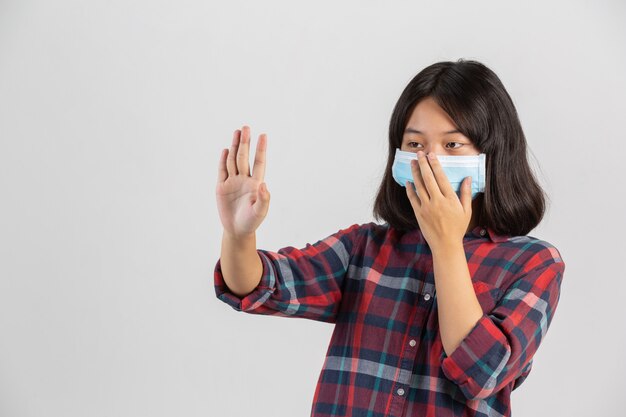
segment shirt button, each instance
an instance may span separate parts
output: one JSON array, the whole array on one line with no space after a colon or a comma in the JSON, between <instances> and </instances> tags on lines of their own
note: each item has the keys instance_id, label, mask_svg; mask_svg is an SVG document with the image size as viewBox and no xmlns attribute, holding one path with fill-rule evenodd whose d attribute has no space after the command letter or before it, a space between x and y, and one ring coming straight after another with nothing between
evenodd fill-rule
<instances>
[{"instance_id":1,"label":"shirt button","mask_svg":"<svg viewBox=\"0 0 626 417\"><path fill-rule=\"evenodd\" d=\"M428 301L431 297L432 296L428 293L427 292L424 296L424 300Z\"/></svg>"},{"instance_id":2,"label":"shirt button","mask_svg":"<svg viewBox=\"0 0 626 417\"><path fill-rule=\"evenodd\" d=\"M480 232L479 232L481 236L484 236L486 234L486 230L485 229L481 229Z\"/></svg>"},{"instance_id":3,"label":"shirt button","mask_svg":"<svg viewBox=\"0 0 626 417\"><path fill-rule=\"evenodd\" d=\"M412 339L413 340L410 340L409 344L412 348L413 347L416 345L416 341Z\"/></svg>"},{"instance_id":4,"label":"shirt button","mask_svg":"<svg viewBox=\"0 0 626 417\"><path fill-rule=\"evenodd\" d=\"M403 396L405 392L403 388L399 388L397 391L397 394L401 396Z\"/></svg>"}]
</instances>

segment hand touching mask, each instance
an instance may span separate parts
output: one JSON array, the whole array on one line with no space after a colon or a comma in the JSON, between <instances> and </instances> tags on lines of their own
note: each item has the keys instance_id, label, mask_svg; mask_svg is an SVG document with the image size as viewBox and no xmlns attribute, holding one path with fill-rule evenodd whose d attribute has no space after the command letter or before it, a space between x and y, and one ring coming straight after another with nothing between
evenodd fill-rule
<instances>
[{"instance_id":1,"label":"hand touching mask","mask_svg":"<svg viewBox=\"0 0 626 417\"><path fill-rule=\"evenodd\" d=\"M478 192L484 192L485 186L485 169L486 154L482 153L477 155L465 155L461 156L451 155L436 155L452 187L460 197L460 187L464 179L468 176L472 176L471 190L473 199ZM417 158L416 152L406 152L396 148L395 158L392 168L392 173L393 177L397 183L404 187L407 180L414 184L411 168L410 161Z\"/></svg>"}]
</instances>

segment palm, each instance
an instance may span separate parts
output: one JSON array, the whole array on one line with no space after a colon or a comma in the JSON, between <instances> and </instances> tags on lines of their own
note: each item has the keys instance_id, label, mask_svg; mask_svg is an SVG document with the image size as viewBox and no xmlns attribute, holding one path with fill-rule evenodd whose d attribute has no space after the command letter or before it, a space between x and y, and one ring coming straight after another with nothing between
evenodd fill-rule
<instances>
[{"instance_id":1,"label":"palm","mask_svg":"<svg viewBox=\"0 0 626 417\"><path fill-rule=\"evenodd\" d=\"M249 143L249 129L245 125L240 136L236 130L233 140L233 145L228 153L223 152L220 164L216 193L217 204L221 221L225 230L236 236L248 235L254 233L265 217L268 210L268 202L260 198L260 186L263 182L265 162L265 147L266 138L264 134L260 136L256 152L253 174L251 176L248 163ZM238 144L241 138L241 145Z\"/></svg>"},{"instance_id":2,"label":"palm","mask_svg":"<svg viewBox=\"0 0 626 417\"><path fill-rule=\"evenodd\" d=\"M242 176L237 176L232 178L228 178L225 182L217 187L216 193L218 208L223 225L226 229L236 234L248 234L254 232L262 220L263 216L255 211L254 204L257 199L257 192L260 182L250 177L246 179Z\"/></svg>"}]
</instances>

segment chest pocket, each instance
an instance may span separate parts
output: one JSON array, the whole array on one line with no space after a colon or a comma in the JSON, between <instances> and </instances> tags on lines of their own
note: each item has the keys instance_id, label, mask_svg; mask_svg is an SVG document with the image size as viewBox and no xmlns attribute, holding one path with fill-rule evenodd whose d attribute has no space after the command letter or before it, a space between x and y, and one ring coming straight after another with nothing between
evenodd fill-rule
<instances>
[{"instance_id":1,"label":"chest pocket","mask_svg":"<svg viewBox=\"0 0 626 417\"><path fill-rule=\"evenodd\" d=\"M477 298L481 306L484 313L488 313L493 310L500 299L502 294L501 290L497 287L493 285L486 283L482 281L473 281L472 284Z\"/></svg>"}]
</instances>

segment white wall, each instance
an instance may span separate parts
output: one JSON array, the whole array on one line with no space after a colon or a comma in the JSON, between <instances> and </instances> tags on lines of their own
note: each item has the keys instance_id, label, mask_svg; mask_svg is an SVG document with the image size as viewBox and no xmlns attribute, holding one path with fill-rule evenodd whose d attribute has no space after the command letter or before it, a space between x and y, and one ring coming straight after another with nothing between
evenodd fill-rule
<instances>
[{"instance_id":1,"label":"white wall","mask_svg":"<svg viewBox=\"0 0 626 417\"><path fill-rule=\"evenodd\" d=\"M214 193L220 150L229 146L233 130L250 124L255 147L260 132L269 134L266 180L272 196L269 215L257 233L258 246L270 250L313 242L350 224L371 221L371 203L385 163L388 121L395 101L408 81L421 69L439 60L477 59L498 73L517 106L540 177L552 200L545 221L531 233L558 246L567 264L559 307L549 333L535 357L533 372L512 398L515 416L618 416L625 365L623 241L625 202L621 168L626 150L624 127L626 56L626 3L619 1L560 1L513 4L496 1L396 1L238 2L139 0L0 0L0 416L307 416L332 329L331 324L237 313L215 297L212 273L220 252L221 230Z\"/></svg>"}]
</instances>

